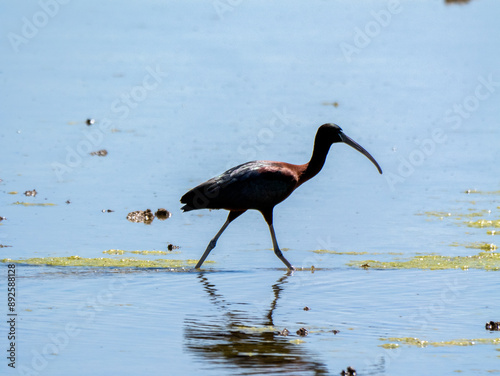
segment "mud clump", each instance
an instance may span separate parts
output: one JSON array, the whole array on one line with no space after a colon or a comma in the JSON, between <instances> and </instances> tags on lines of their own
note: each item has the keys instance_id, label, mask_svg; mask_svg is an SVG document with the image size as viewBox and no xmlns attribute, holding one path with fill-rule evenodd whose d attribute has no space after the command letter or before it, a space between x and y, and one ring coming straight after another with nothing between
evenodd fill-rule
<instances>
[{"instance_id":1,"label":"mud clump","mask_svg":"<svg viewBox=\"0 0 500 376\"><path fill-rule=\"evenodd\" d=\"M37 193L36 189L34 189L30 191L25 191L24 194L25 196L30 197L34 197L36 196L38 192Z\"/></svg>"},{"instance_id":2,"label":"mud clump","mask_svg":"<svg viewBox=\"0 0 500 376\"><path fill-rule=\"evenodd\" d=\"M487 323L486 322L485 328L486 330L493 331L500 331L500 322L497 322L491 321Z\"/></svg>"},{"instance_id":3,"label":"mud clump","mask_svg":"<svg viewBox=\"0 0 500 376\"><path fill-rule=\"evenodd\" d=\"M146 211L139 210L139 211L130 212L127 216L127 220L131 222L137 223L141 223L150 224L152 223L155 217L161 220L165 220L171 217L173 215L168 210L161 208L154 213L149 209L144 210ZM169 244L167 249L172 250L180 247Z\"/></svg>"},{"instance_id":4,"label":"mud clump","mask_svg":"<svg viewBox=\"0 0 500 376\"><path fill-rule=\"evenodd\" d=\"M107 150L103 149L100 150L88 153L92 156L98 156L102 157L107 156L108 152Z\"/></svg>"},{"instance_id":5,"label":"mud clump","mask_svg":"<svg viewBox=\"0 0 500 376\"><path fill-rule=\"evenodd\" d=\"M154 216L154 215L150 209L146 209L145 211L136 211L132 212L127 215L127 220L131 221L129 222L140 223L150 224L153 222Z\"/></svg>"},{"instance_id":6,"label":"mud clump","mask_svg":"<svg viewBox=\"0 0 500 376\"><path fill-rule=\"evenodd\" d=\"M171 217L172 215L169 211L163 208L161 208L157 210L155 214L156 218L157 218L160 220L165 220Z\"/></svg>"},{"instance_id":7,"label":"mud clump","mask_svg":"<svg viewBox=\"0 0 500 376\"><path fill-rule=\"evenodd\" d=\"M308 334L308 330L305 328L300 328L296 333L297 335L302 336L307 336Z\"/></svg>"}]
</instances>

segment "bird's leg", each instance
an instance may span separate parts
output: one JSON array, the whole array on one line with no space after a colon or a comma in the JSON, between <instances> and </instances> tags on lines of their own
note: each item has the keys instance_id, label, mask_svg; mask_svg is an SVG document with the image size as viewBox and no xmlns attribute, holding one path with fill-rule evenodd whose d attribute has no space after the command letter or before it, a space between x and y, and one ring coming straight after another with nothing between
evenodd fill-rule
<instances>
[{"instance_id":1,"label":"bird's leg","mask_svg":"<svg viewBox=\"0 0 500 376\"><path fill-rule=\"evenodd\" d=\"M292 270L296 270L295 269L290 263L283 255L277 243L275 233L272 222L269 226L273 243L274 252L279 259L286 265L288 269Z\"/></svg>"},{"instance_id":2,"label":"bird's leg","mask_svg":"<svg viewBox=\"0 0 500 376\"><path fill-rule=\"evenodd\" d=\"M283 255L278 245L273 225L273 215L272 208L270 211L262 212L263 215L269 227L272 239L274 252L277 257L287 266L287 268L293 271L295 269L290 263Z\"/></svg>"},{"instance_id":3,"label":"bird's leg","mask_svg":"<svg viewBox=\"0 0 500 376\"><path fill-rule=\"evenodd\" d=\"M239 216L245 212L243 211L230 211L226 221L218 232L215 236L209 243L204 253L198 262L195 267L195 269L199 269L213 248L215 248L218 239L230 223Z\"/></svg>"}]
</instances>

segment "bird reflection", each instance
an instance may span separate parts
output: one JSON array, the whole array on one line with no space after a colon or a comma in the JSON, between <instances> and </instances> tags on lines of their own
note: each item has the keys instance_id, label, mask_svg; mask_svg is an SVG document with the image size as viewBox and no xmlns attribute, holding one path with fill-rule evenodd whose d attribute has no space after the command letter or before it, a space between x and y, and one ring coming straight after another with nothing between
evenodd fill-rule
<instances>
[{"instance_id":1,"label":"bird reflection","mask_svg":"<svg viewBox=\"0 0 500 376\"><path fill-rule=\"evenodd\" d=\"M199 273L198 278L213 305L217 307L218 313L212 314L186 316L184 329L185 343L186 349L198 358L220 367L243 370L243 374L272 374L277 373L289 375L308 373L312 375L323 375L328 373L326 365L318 360L315 356L307 351L301 346L290 342L290 338L281 336L270 327L274 327L273 314L290 273L283 275L272 286L273 298L269 305L263 312L247 312L241 309L246 303L227 301L214 284L210 283L206 273Z\"/></svg>"}]
</instances>

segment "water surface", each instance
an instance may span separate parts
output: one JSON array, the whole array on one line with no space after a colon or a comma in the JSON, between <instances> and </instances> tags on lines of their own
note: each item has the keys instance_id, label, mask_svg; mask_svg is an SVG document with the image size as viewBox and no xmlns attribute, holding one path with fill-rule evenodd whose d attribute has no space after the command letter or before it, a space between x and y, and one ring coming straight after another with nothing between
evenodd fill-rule
<instances>
[{"instance_id":1,"label":"water surface","mask_svg":"<svg viewBox=\"0 0 500 376\"><path fill-rule=\"evenodd\" d=\"M337 374L351 365L360 375L485 374L500 372L498 344L459 346L415 346L383 338L415 338L431 342L500 338L500 334L483 329L488 320L498 321L497 272L463 267L451 270L408 269L382 270L347 265L352 261L404 261L416 255L471 256L480 253L471 243L497 243L494 226L469 226L468 221L500 219L498 96L498 2L485 0L458 5L437 1L407 1L395 6L379 0L363 2L222 2L187 4L179 2L120 3L70 2L49 9L34 1L8 5L1 14L0 92L2 100L0 142L3 158L0 187L2 200L0 230L1 258L17 259L79 256L84 258L197 259L225 220L225 211L180 212L179 198L192 187L234 165L256 159L304 163L309 159L317 126L334 121L375 157L385 171L382 177L365 157L344 145L334 145L321 173L275 209L275 230L286 257L300 270L289 275L273 253L267 226L258 212L247 212L228 227L201 273L182 268L70 267L17 264L17 371L2 363L2 372L43 375L172 374L234 375L239 374ZM170 219L146 225L125 220L129 211L164 208L174 213ZM180 247L165 255L106 255L109 249L167 251L168 243ZM0 290L5 291L8 266L1 264ZM295 334L302 326L310 332L306 338ZM38 195L27 198L23 192L36 188ZM104 149L109 153L103 157L88 154ZM277 335L286 327L290 336ZM9 345L2 334L1 347Z\"/></svg>"}]
</instances>

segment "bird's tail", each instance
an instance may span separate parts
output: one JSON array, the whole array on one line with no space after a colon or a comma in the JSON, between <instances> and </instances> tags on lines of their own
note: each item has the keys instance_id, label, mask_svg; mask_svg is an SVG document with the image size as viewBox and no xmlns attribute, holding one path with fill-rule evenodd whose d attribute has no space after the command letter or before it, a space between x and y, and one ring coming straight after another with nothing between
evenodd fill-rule
<instances>
[{"instance_id":1,"label":"bird's tail","mask_svg":"<svg viewBox=\"0 0 500 376\"><path fill-rule=\"evenodd\" d=\"M187 205L182 206L181 209L184 213L185 212L193 210L196 210L190 206L186 204Z\"/></svg>"},{"instance_id":2,"label":"bird's tail","mask_svg":"<svg viewBox=\"0 0 500 376\"><path fill-rule=\"evenodd\" d=\"M184 212L193 210L204 209L207 207L208 203L207 199L198 189L194 188L186 193L181 197L180 202L186 204L180 208Z\"/></svg>"}]
</instances>

